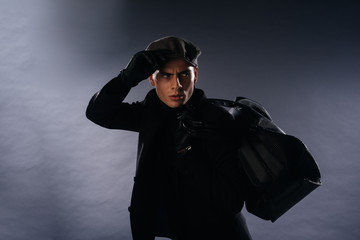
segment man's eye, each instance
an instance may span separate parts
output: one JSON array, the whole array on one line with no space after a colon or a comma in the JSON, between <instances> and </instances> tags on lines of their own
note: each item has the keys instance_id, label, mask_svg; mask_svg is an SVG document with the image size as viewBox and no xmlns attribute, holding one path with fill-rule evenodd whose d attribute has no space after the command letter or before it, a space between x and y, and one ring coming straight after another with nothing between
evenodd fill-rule
<instances>
[{"instance_id":1,"label":"man's eye","mask_svg":"<svg viewBox=\"0 0 360 240\"><path fill-rule=\"evenodd\" d=\"M161 74L161 77L165 78L169 78L170 76L170 74L163 74L165 73Z\"/></svg>"},{"instance_id":2,"label":"man's eye","mask_svg":"<svg viewBox=\"0 0 360 240\"><path fill-rule=\"evenodd\" d=\"M189 72L184 72L180 74L182 75L180 76L184 77L188 77L190 75Z\"/></svg>"}]
</instances>

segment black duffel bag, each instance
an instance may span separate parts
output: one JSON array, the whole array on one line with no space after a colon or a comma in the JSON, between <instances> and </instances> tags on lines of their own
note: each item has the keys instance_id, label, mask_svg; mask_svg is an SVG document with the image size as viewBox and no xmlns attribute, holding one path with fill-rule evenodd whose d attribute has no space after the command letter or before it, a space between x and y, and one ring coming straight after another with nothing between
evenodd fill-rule
<instances>
[{"instance_id":1,"label":"black duffel bag","mask_svg":"<svg viewBox=\"0 0 360 240\"><path fill-rule=\"evenodd\" d=\"M233 124L225 126L217 125L212 125L205 122L200 122L191 118L191 113L184 114L180 119L181 125L190 136L223 137L230 137L236 142L238 159L240 164L244 170L251 184L251 190L245 203L247 211L265 220L275 221L282 215L320 185L320 172L317 164L309 152L306 146L297 138L286 134L278 127L273 122L270 116L262 106L254 101L246 98L239 97L234 101L215 99L207 99L205 103L216 105L227 110L232 116L234 120Z\"/></svg>"}]
</instances>

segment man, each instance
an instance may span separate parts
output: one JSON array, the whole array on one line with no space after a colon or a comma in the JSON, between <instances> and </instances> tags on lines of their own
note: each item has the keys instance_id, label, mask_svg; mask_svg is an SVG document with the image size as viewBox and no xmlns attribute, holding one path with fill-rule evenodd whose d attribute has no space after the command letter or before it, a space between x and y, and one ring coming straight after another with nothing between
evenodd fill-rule
<instances>
[{"instance_id":1,"label":"man","mask_svg":"<svg viewBox=\"0 0 360 240\"><path fill-rule=\"evenodd\" d=\"M225 110L205 102L206 97L202 90L195 88L195 84L198 80L198 57L202 53L196 45L184 39L176 37L165 37L151 43L144 51L136 53L120 74L105 85L90 101L86 114L89 119L99 125L108 128L134 131L139 133L137 165L131 203L129 210L133 239L138 240L153 239L157 236L180 240L201 239L221 239L232 240L251 239L244 219L240 212L246 197L248 183L241 169L236 162L235 152L230 141L216 137L191 137L179 124L179 119L185 114L191 115L194 120L217 124L226 124L232 121L231 117ZM143 101L132 103L123 102L131 88L146 78L154 88L147 95Z\"/></svg>"}]
</instances>

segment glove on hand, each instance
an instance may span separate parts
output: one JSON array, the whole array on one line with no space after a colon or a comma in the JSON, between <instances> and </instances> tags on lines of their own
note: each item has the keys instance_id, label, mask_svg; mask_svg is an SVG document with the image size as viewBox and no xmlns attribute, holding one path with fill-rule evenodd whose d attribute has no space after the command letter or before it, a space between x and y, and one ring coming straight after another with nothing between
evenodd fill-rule
<instances>
[{"instance_id":1,"label":"glove on hand","mask_svg":"<svg viewBox=\"0 0 360 240\"><path fill-rule=\"evenodd\" d=\"M121 71L121 76L124 83L131 87L135 86L143 80L147 78L157 70L160 66L164 64L172 52L168 50L155 50L153 51L146 50L138 52L134 55L126 67L126 68Z\"/></svg>"}]
</instances>

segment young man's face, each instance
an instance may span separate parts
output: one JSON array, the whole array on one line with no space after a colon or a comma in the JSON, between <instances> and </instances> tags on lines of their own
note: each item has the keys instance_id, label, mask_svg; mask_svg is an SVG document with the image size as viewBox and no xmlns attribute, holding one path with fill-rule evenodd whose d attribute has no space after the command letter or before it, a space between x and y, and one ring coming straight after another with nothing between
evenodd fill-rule
<instances>
[{"instance_id":1,"label":"young man's face","mask_svg":"<svg viewBox=\"0 0 360 240\"><path fill-rule=\"evenodd\" d=\"M194 85L197 80L197 73L198 69L190 65L185 61L181 59L175 59L166 63L161 69L157 70L154 74L150 76L149 80L151 85L155 87L157 94L161 101L171 108L176 108L181 106L185 104L189 100L193 93L194 89Z\"/></svg>"}]
</instances>

